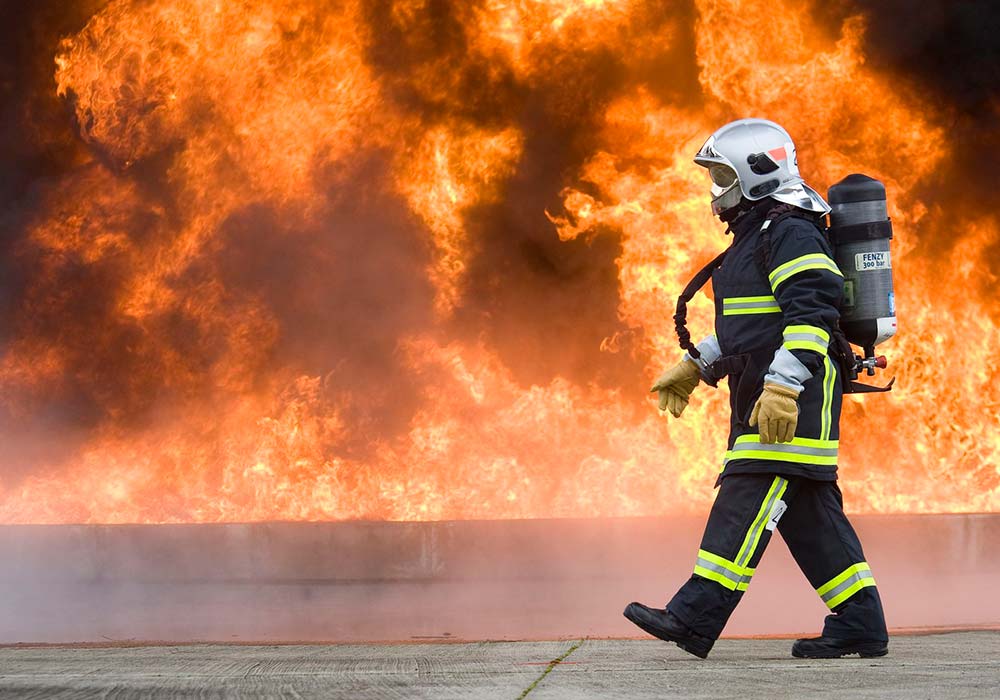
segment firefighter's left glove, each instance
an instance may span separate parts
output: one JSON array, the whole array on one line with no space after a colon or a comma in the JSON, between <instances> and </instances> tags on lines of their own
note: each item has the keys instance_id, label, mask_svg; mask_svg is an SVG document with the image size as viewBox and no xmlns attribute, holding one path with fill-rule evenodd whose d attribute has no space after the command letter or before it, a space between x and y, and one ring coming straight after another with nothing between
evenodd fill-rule
<instances>
[{"instance_id":1,"label":"firefighter's left glove","mask_svg":"<svg viewBox=\"0 0 1000 700\"><path fill-rule=\"evenodd\" d=\"M659 407L661 411L668 410L675 418L679 417L688 404L690 395L697 386L700 379L700 371L698 366L692 359L685 359L677 365L663 373L656 381L650 391L659 394Z\"/></svg>"},{"instance_id":2,"label":"firefighter's left glove","mask_svg":"<svg viewBox=\"0 0 1000 700\"><path fill-rule=\"evenodd\" d=\"M799 392L784 386L766 383L760 397L754 407L749 422L750 426L759 425L760 442L764 444L785 443L789 442L794 438L797 425L798 413L798 407L797 400Z\"/></svg>"}]
</instances>

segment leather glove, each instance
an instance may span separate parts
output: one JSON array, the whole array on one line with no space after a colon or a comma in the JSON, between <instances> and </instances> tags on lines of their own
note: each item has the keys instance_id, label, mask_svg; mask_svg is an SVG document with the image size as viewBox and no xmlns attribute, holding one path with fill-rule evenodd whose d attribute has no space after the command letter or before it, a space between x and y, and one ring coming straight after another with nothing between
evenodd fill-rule
<instances>
[{"instance_id":1,"label":"leather glove","mask_svg":"<svg viewBox=\"0 0 1000 700\"><path fill-rule=\"evenodd\" d=\"M764 444L784 443L789 442L794 438L797 425L798 413L797 399L800 392L780 385L765 383L764 389L753 409L749 423L751 427L759 424L760 442Z\"/></svg>"},{"instance_id":2,"label":"leather glove","mask_svg":"<svg viewBox=\"0 0 1000 700\"><path fill-rule=\"evenodd\" d=\"M690 395L699 383L700 377L700 371L698 366L692 359L685 359L677 365L663 373L656 381L650 391L659 393L659 407L660 411L667 410L675 417L679 417L688 404Z\"/></svg>"}]
</instances>

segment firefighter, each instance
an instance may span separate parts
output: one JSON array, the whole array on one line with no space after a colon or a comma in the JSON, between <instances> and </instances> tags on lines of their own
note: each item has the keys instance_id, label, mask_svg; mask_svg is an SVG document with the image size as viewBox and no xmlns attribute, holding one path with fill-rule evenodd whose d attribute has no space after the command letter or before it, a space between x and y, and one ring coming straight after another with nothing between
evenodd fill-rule
<instances>
[{"instance_id":1,"label":"firefighter","mask_svg":"<svg viewBox=\"0 0 1000 700\"><path fill-rule=\"evenodd\" d=\"M695 346L682 336L687 351L682 361L655 381L660 408L679 418L697 384L728 377L731 413L728 449L692 576L662 609L631 602L624 616L647 632L705 659L748 586L774 530L778 529L807 579L830 610L820 637L795 641L791 650L794 657L833 658L856 653L865 658L886 655L888 639L880 598L857 536L845 514L836 476L842 389L837 363L831 356L831 336L838 327L843 281L820 223L830 209L822 197L800 178L793 141L783 127L762 119L743 119L725 125L708 139L694 160L707 169L712 181L712 209L734 235L731 247L702 273L710 272L715 296L715 333Z\"/></svg>"}]
</instances>

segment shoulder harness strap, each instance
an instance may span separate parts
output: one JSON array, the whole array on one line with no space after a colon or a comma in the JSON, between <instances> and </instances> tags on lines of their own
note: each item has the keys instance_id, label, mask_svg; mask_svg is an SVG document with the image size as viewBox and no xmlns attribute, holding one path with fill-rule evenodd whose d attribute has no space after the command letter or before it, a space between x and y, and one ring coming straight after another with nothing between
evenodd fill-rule
<instances>
[{"instance_id":1,"label":"shoulder harness strap","mask_svg":"<svg viewBox=\"0 0 1000 700\"><path fill-rule=\"evenodd\" d=\"M678 298L674 317L676 334L681 348L690 354L691 358L698 359L702 356L700 352L691 341L690 333L686 326L687 304L693 297L707 282L711 277L713 273L722 263L731 248L727 248L699 271L686 286Z\"/></svg>"},{"instance_id":2,"label":"shoulder harness strap","mask_svg":"<svg viewBox=\"0 0 1000 700\"><path fill-rule=\"evenodd\" d=\"M719 267L730 250L730 246L700 270L688 284L678 298L674 318L676 332L680 347L695 359L700 359L700 353L691 341L690 333L686 326L687 304L711 277L713 272ZM782 202L769 210L761 227L762 234L760 243L754 252L755 261L767 276L767 262L770 255L770 227L778 221L796 214L796 208Z\"/></svg>"},{"instance_id":3,"label":"shoulder harness strap","mask_svg":"<svg viewBox=\"0 0 1000 700\"><path fill-rule=\"evenodd\" d=\"M791 205L782 203L769 210L761 227L761 236L758 245L754 251L754 259L760 269L767 278L768 272L767 268L771 250L770 244L771 236L771 227L778 222L796 214L796 208Z\"/></svg>"}]
</instances>

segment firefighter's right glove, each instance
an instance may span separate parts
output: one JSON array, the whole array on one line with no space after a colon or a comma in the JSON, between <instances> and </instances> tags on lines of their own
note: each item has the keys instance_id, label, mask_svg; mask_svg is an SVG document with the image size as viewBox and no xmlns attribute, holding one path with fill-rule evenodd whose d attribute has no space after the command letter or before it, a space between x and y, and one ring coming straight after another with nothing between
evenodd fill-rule
<instances>
[{"instance_id":1,"label":"firefighter's right glove","mask_svg":"<svg viewBox=\"0 0 1000 700\"><path fill-rule=\"evenodd\" d=\"M754 407L749 422L750 426L759 425L760 442L764 444L785 443L789 442L794 438L797 425L798 413L798 407L797 400L799 392L784 386L773 384L765 384L763 392Z\"/></svg>"},{"instance_id":2,"label":"firefighter's right glove","mask_svg":"<svg viewBox=\"0 0 1000 700\"><path fill-rule=\"evenodd\" d=\"M690 395L699 383L700 377L700 371L698 366L692 359L685 359L677 365L663 373L656 381L650 391L659 394L659 407L660 411L667 410L676 418L680 416L688 404Z\"/></svg>"}]
</instances>

